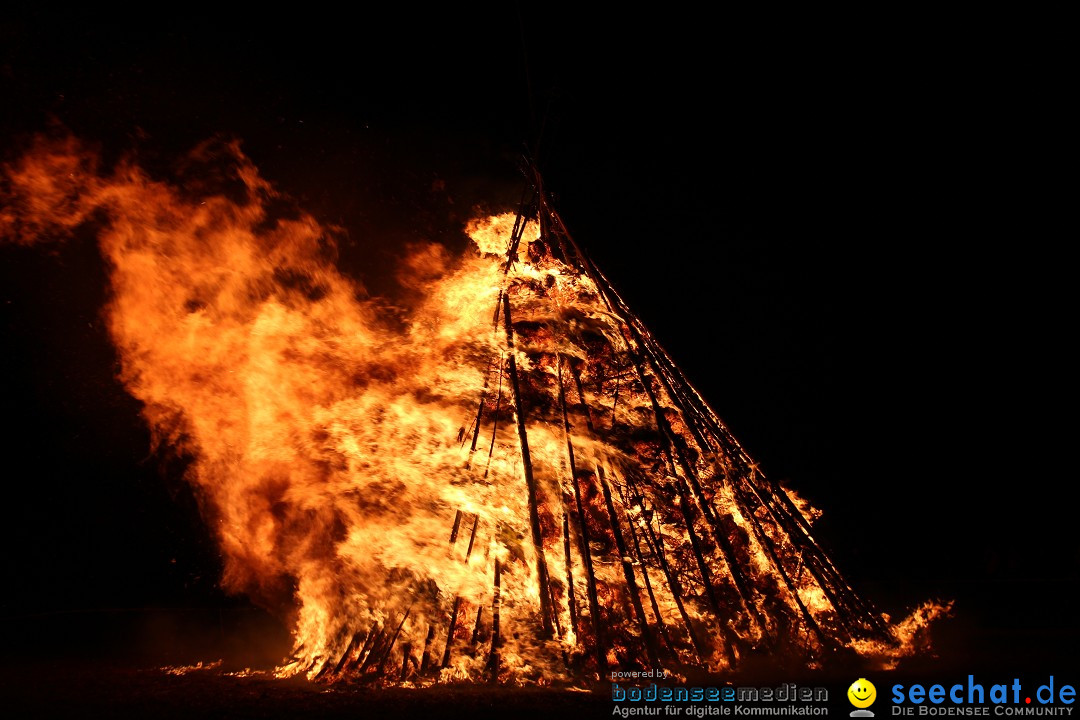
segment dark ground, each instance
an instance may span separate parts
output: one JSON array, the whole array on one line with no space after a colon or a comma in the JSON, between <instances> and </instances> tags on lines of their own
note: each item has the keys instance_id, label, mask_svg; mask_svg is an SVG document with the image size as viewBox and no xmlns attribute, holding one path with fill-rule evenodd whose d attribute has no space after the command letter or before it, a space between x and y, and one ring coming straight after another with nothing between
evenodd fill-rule
<instances>
[{"instance_id":1,"label":"dark ground","mask_svg":"<svg viewBox=\"0 0 1080 720\"><path fill-rule=\"evenodd\" d=\"M4 712L8 717L225 718L331 717L336 718L600 718L612 716L611 684L597 683L585 690L527 687L494 687L487 684L436 686L420 689L380 688L344 683L328 685L297 679L277 680L263 674L239 678L226 673L267 667L269 639L282 640L281 631L263 617L228 615L218 619L222 633L238 633L230 639L207 638L211 617L191 617L191 613L157 611L150 616L103 622L114 634L107 638L97 637L82 657L46 658L46 649L58 647L52 641L37 645L36 657L23 657L0 673ZM1050 638L1017 633L975 631L943 624L938 633L940 657L919 659L888 672L849 667L823 672L782 671L767 665L732 676L691 678L675 685L773 687L790 681L806 687L826 687L831 715L845 717L850 708L845 699L846 688L858 677L868 677L877 687L880 699L875 709L887 712L889 688L898 683L905 685L966 682L969 673L986 686L1020 679L1027 694L1054 674L1059 685L1069 679L1072 658L1045 656ZM166 673L163 661L170 666L222 658L226 661L216 669L191 671L179 676ZM193 634L206 643L203 656L193 655ZM125 652L111 657L102 656L102 648L122 646ZM150 645L165 640L169 642L155 651ZM232 654L219 652L223 646L231 646Z\"/></svg>"},{"instance_id":2,"label":"dark ground","mask_svg":"<svg viewBox=\"0 0 1080 720\"><path fill-rule=\"evenodd\" d=\"M333 717L472 718L599 718L612 716L611 683L594 683L578 690L530 687L497 687L481 683L409 689L373 687L346 682L331 685L299 679L279 680L265 674L289 649L289 638L280 624L261 611L240 608L199 610L191 608L53 615L24 619L7 638L4 666L0 666L0 685L5 713L12 717L221 718ZM1075 677L1076 628L1022 619L988 621L975 609L935 626L933 653L902 661L895 670L884 671L837 659L822 671L781 669L772 658L748 659L740 673L722 676L696 675L673 685L774 687L789 682L828 689L830 714L844 716L851 709L845 698L846 687L863 676L875 683L880 697L876 710L887 711L890 686L966 682L969 674L987 686L1019 679L1028 694L1054 674L1059 686ZM1076 584L1037 587L1050 605L1048 616L1075 606ZM165 669L220 661L220 666L173 676ZM243 678L227 674L249 669L265 672Z\"/></svg>"}]
</instances>

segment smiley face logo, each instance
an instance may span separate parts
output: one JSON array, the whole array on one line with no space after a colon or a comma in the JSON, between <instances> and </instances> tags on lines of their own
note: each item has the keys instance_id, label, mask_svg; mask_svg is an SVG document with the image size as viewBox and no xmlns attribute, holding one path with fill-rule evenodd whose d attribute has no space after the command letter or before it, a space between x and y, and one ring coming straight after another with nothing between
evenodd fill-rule
<instances>
[{"instance_id":1,"label":"smiley face logo","mask_svg":"<svg viewBox=\"0 0 1080 720\"><path fill-rule=\"evenodd\" d=\"M854 707L862 709L866 708L873 704L876 699L876 689L873 684L864 678L861 678L852 683L848 689L847 694L849 700Z\"/></svg>"}]
</instances>

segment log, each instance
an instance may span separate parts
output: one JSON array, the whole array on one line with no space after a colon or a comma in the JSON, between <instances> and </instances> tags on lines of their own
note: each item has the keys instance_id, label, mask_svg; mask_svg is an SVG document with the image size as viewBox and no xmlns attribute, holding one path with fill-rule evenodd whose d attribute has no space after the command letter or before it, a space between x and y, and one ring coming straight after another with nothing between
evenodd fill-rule
<instances>
[{"instance_id":1,"label":"log","mask_svg":"<svg viewBox=\"0 0 1080 720\"><path fill-rule=\"evenodd\" d=\"M654 635L647 621L641 601L640 594L632 564L626 544L622 534L619 521L614 507L610 490L602 467L597 467L596 471L605 502L613 535L620 559L629 596L638 621L650 664L654 667L659 667L659 656Z\"/></svg>"},{"instance_id":2,"label":"log","mask_svg":"<svg viewBox=\"0 0 1080 720\"><path fill-rule=\"evenodd\" d=\"M383 675L384 665L389 658L398 637L403 627L411 612L412 606L405 611L400 622L396 628L380 658L376 671L376 675Z\"/></svg>"},{"instance_id":3,"label":"log","mask_svg":"<svg viewBox=\"0 0 1080 720\"><path fill-rule=\"evenodd\" d=\"M406 643L403 648L403 654L402 665L399 678L400 681L405 681L407 677L412 646L411 643Z\"/></svg>"},{"instance_id":4,"label":"log","mask_svg":"<svg viewBox=\"0 0 1080 720\"><path fill-rule=\"evenodd\" d=\"M474 514L474 519L465 558L467 564L472 552L477 531L479 518L479 514Z\"/></svg>"},{"instance_id":5,"label":"log","mask_svg":"<svg viewBox=\"0 0 1080 720\"><path fill-rule=\"evenodd\" d=\"M701 661L707 660L708 652L695 631L682 599L682 588L679 580L667 561L663 547L662 538L654 532L650 523L645 521L646 532L645 539L652 553L658 560L664 573L689 637ZM633 491L640 497L641 492L632 486ZM629 478L627 482L634 483Z\"/></svg>"},{"instance_id":6,"label":"log","mask_svg":"<svg viewBox=\"0 0 1080 720\"><path fill-rule=\"evenodd\" d=\"M481 628L483 606L478 606L477 613L471 640L471 645L475 648L477 645L479 640Z\"/></svg>"},{"instance_id":7,"label":"log","mask_svg":"<svg viewBox=\"0 0 1080 720\"><path fill-rule=\"evenodd\" d=\"M504 294L504 318L506 325L507 341L510 351L508 364L514 398L519 440L528 499L530 526L534 550L536 554L542 629L544 637L551 637L554 631L550 596L549 579L539 515L538 487L533 473L533 469L529 447L525 413L521 395L515 355L509 296Z\"/></svg>"},{"instance_id":8,"label":"log","mask_svg":"<svg viewBox=\"0 0 1080 720\"><path fill-rule=\"evenodd\" d=\"M354 634L344 653L334 667L333 674L338 675L350 659L353 652L361 642L362 636L365 640L370 633L370 629L367 631L359 631Z\"/></svg>"},{"instance_id":9,"label":"log","mask_svg":"<svg viewBox=\"0 0 1080 720\"><path fill-rule=\"evenodd\" d=\"M424 674L431 665L430 648L435 636L435 628L434 624L429 624L420 665L420 673Z\"/></svg>"},{"instance_id":10,"label":"log","mask_svg":"<svg viewBox=\"0 0 1080 720\"><path fill-rule=\"evenodd\" d=\"M455 543L458 535L462 514L462 512L459 508L456 512L449 543L452 547Z\"/></svg>"},{"instance_id":11,"label":"log","mask_svg":"<svg viewBox=\"0 0 1080 720\"><path fill-rule=\"evenodd\" d=\"M660 634L671 654L677 659L677 654L669 636L668 637L666 626L653 590L647 567L633 519L627 514L627 525L629 529L635 557L642 570L643 579L653 612L657 620L657 626ZM625 493L620 492L624 508L629 507Z\"/></svg>"},{"instance_id":12,"label":"log","mask_svg":"<svg viewBox=\"0 0 1080 720\"><path fill-rule=\"evenodd\" d=\"M489 451L487 459L487 463L483 477L486 479L490 469L490 465L493 454L494 447L497 435L499 416L499 411L501 406L503 370L501 366L499 372L499 377L495 410L493 416L493 424L491 441L489 447Z\"/></svg>"},{"instance_id":13,"label":"log","mask_svg":"<svg viewBox=\"0 0 1080 720\"><path fill-rule=\"evenodd\" d=\"M445 642L444 651L440 667L445 668L449 666L451 654L451 648L458 615L462 601L459 595L455 599L452 610L446 643Z\"/></svg>"},{"instance_id":14,"label":"log","mask_svg":"<svg viewBox=\"0 0 1080 720\"><path fill-rule=\"evenodd\" d=\"M369 635L355 662L359 662L363 660L358 669L357 674L363 674L374 658L376 649L380 645L385 633L385 628L381 625L377 625L375 632Z\"/></svg>"},{"instance_id":15,"label":"log","mask_svg":"<svg viewBox=\"0 0 1080 720\"><path fill-rule=\"evenodd\" d=\"M571 621L571 627L575 635L579 635L579 623L573 575L570 540L569 525L569 516L564 511L563 518L563 532L565 563L567 576L568 600L568 605Z\"/></svg>"},{"instance_id":16,"label":"log","mask_svg":"<svg viewBox=\"0 0 1080 720\"><path fill-rule=\"evenodd\" d=\"M606 671L606 642L600 618L599 603L596 591L596 582L589 543L589 535L586 523L583 503L577 474L573 443L570 434L570 427L562 377L562 355L558 354L559 366L558 378L559 398L564 426L571 479L574 491L577 516L579 550L586 572L586 583L591 622L594 632L598 669L602 675Z\"/></svg>"},{"instance_id":17,"label":"log","mask_svg":"<svg viewBox=\"0 0 1080 720\"><path fill-rule=\"evenodd\" d=\"M489 658L487 666L492 682L497 682L499 669L500 625L501 579L501 567L500 560L496 557L494 567L494 576L492 610L492 634Z\"/></svg>"}]
</instances>

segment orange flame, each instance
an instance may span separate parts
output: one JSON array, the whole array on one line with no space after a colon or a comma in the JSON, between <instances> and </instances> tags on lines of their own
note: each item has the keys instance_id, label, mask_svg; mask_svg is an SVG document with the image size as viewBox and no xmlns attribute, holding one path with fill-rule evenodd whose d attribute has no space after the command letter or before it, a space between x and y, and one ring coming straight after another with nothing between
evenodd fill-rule
<instances>
[{"instance_id":1,"label":"orange flame","mask_svg":"<svg viewBox=\"0 0 1080 720\"><path fill-rule=\"evenodd\" d=\"M817 548L808 530L817 513L797 496L770 483L586 260L542 201L537 222L518 227L515 213L475 219L466 227L477 248L454 261L437 245L417 245L403 264L404 283L424 296L402 326L385 318L380 305L335 267L335 230L309 216L275 217L268 208L279 196L234 143L200 146L195 161L226 161L234 193L192 192L152 178L129 161L104 176L94 154L71 138L41 142L5 172L0 234L22 244L58 237L87 222L93 225L110 271L109 329L122 358L121 378L138 400L156 439L193 457L189 473L225 559L224 588L292 612L295 650L278 672L331 678L349 673L410 681L476 679L490 673L503 680L546 682L618 666L695 663L714 669L733 667L750 648L799 653L811 666L830 648L844 644L867 656L898 657L942 608L931 605L894 627L865 607Z\"/></svg>"}]
</instances>

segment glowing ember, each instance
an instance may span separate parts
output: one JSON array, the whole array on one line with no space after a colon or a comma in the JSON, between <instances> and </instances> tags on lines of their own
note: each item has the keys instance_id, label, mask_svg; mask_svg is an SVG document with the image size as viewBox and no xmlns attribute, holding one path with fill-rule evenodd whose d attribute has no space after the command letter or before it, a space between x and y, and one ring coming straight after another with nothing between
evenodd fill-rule
<instances>
[{"instance_id":1,"label":"glowing ember","mask_svg":"<svg viewBox=\"0 0 1080 720\"><path fill-rule=\"evenodd\" d=\"M179 676L197 672L216 670L222 666L224 660L219 660L207 663L200 661L193 665L175 666L167 666L160 669L167 674Z\"/></svg>"},{"instance_id":2,"label":"glowing ember","mask_svg":"<svg viewBox=\"0 0 1080 720\"><path fill-rule=\"evenodd\" d=\"M333 233L309 216L274 218L267 209L277 195L234 144L223 148L239 194L193 193L152 179L131 163L103 176L92 154L71 139L38 145L6 172L0 234L22 244L53 238L89 223L110 268L109 328L122 357L121 379L139 401L156 439L193 457L189 473L225 559L224 588L290 613L296 646L278 674L420 683L488 678L518 682L567 680L619 669L700 666L717 671L737 667L750 651L761 651L807 666L819 666L844 649L888 664L920 648L928 623L948 609L929 604L894 626L856 595L815 542L810 524L819 514L798 496L769 481L570 237L544 197L536 193L519 212L472 220L466 229L477 247L454 261L434 245L418 249L402 264L403 283L425 297L404 322L389 318L335 267Z\"/></svg>"}]
</instances>

